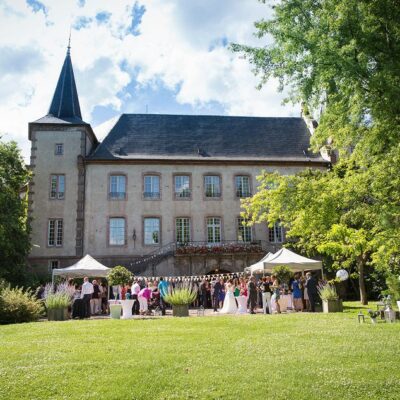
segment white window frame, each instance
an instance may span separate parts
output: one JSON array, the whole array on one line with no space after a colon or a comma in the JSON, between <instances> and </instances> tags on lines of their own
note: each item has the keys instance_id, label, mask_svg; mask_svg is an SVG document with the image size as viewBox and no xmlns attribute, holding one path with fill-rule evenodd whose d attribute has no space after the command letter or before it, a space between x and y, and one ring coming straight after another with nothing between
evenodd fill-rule
<instances>
[{"instance_id":1,"label":"white window frame","mask_svg":"<svg viewBox=\"0 0 400 400\"><path fill-rule=\"evenodd\" d=\"M238 241L246 243L251 243L253 239L252 227L251 226L247 226L244 224L248 222L247 218L239 217L237 219L237 233Z\"/></svg>"},{"instance_id":2,"label":"white window frame","mask_svg":"<svg viewBox=\"0 0 400 400\"><path fill-rule=\"evenodd\" d=\"M191 219L188 217L177 217L175 221L175 239L177 243L186 243L191 241Z\"/></svg>"},{"instance_id":3,"label":"white window frame","mask_svg":"<svg viewBox=\"0 0 400 400\"><path fill-rule=\"evenodd\" d=\"M190 198L191 196L190 183L190 176L188 175L175 175L174 178L174 185L175 197L178 198ZM187 182L183 182L183 181L187 179Z\"/></svg>"},{"instance_id":4,"label":"white window frame","mask_svg":"<svg viewBox=\"0 0 400 400\"><path fill-rule=\"evenodd\" d=\"M64 154L64 144L62 143L56 143L55 146L55 155L59 156Z\"/></svg>"},{"instance_id":5,"label":"white window frame","mask_svg":"<svg viewBox=\"0 0 400 400\"><path fill-rule=\"evenodd\" d=\"M268 227L269 229L269 239L270 243L283 243L284 239L284 234L282 224L281 226L280 222L275 222L273 226L274 227Z\"/></svg>"},{"instance_id":6,"label":"white window frame","mask_svg":"<svg viewBox=\"0 0 400 400\"><path fill-rule=\"evenodd\" d=\"M251 194L250 177L247 175L236 175L235 177L235 181L236 197L241 198L251 197ZM246 185L247 187L247 192L245 189ZM247 181L247 183L244 182Z\"/></svg>"},{"instance_id":7,"label":"white window frame","mask_svg":"<svg viewBox=\"0 0 400 400\"><path fill-rule=\"evenodd\" d=\"M217 244L221 243L222 237L222 219L219 217L207 217L207 243L210 244Z\"/></svg>"},{"instance_id":8,"label":"white window frame","mask_svg":"<svg viewBox=\"0 0 400 400\"><path fill-rule=\"evenodd\" d=\"M51 174L50 179L50 199L54 199L63 200L65 197L65 175L63 174Z\"/></svg>"},{"instance_id":9,"label":"white window frame","mask_svg":"<svg viewBox=\"0 0 400 400\"><path fill-rule=\"evenodd\" d=\"M149 174L145 174L143 180L144 178L144 191L143 195L145 199L160 199L160 184L161 180L159 175Z\"/></svg>"},{"instance_id":10,"label":"white window frame","mask_svg":"<svg viewBox=\"0 0 400 400\"><path fill-rule=\"evenodd\" d=\"M126 221L124 217L109 217L109 225L108 242L109 246L124 246L126 243Z\"/></svg>"},{"instance_id":11,"label":"white window frame","mask_svg":"<svg viewBox=\"0 0 400 400\"><path fill-rule=\"evenodd\" d=\"M115 200L122 200L126 199L126 175L120 174L112 174L109 178L109 198Z\"/></svg>"},{"instance_id":12,"label":"white window frame","mask_svg":"<svg viewBox=\"0 0 400 400\"><path fill-rule=\"evenodd\" d=\"M159 217L145 217L143 221L143 230L144 234L143 235L144 245L160 245L161 243L161 222Z\"/></svg>"},{"instance_id":13,"label":"white window frame","mask_svg":"<svg viewBox=\"0 0 400 400\"><path fill-rule=\"evenodd\" d=\"M205 175L204 178L204 194L206 198L221 198L222 194L221 187L222 180L220 175Z\"/></svg>"},{"instance_id":14,"label":"white window frame","mask_svg":"<svg viewBox=\"0 0 400 400\"><path fill-rule=\"evenodd\" d=\"M48 222L47 239L47 243L48 247L62 247L63 245L63 236L64 230L63 223L63 219L49 219Z\"/></svg>"}]
</instances>

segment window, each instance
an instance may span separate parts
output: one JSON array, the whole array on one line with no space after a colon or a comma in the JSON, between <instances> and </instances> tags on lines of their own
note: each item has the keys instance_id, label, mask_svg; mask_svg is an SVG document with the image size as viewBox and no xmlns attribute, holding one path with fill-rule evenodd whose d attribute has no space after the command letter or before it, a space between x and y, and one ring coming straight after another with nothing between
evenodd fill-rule
<instances>
[{"instance_id":1,"label":"window","mask_svg":"<svg viewBox=\"0 0 400 400\"><path fill-rule=\"evenodd\" d=\"M221 219L217 217L210 217L212 218L207 218L207 241L209 244L214 243L220 243L221 239Z\"/></svg>"},{"instance_id":2,"label":"window","mask_svg":"<svg viewBox=\"0 0 400 400\"><path fill-rule=\"evenodd\" d=\"M248 221L246 218L240 217L237 219L238 229L238 241L247 242L251 242L252 240L252 230L250 226L245 226Z\"/></svg>"},{"instance_id":3,"label":"window","mask_svg":"<svg viewBox=\"0 0 400 400\"><path fill-rule=\"evenodd\" d=\"M190 242L190 218L177 218L176 221L176 242L181 243L185 243Z\"/></svg>"},{"instance_id":4,"label":"window","mask_svg":"<svg viewBox=\"0 0 400 400\"><path fill-rule=\"evenodd\" d=\"M148 175L144 176L144 198L147 199L159 199L160 197L160 177L157 175Z\"/></svg>"},{"instance_id":5,"label":"window","mask_svg":"<svg viewBox=\"0 0 400 400\"><path fill-rule=\"evenodd\" d=\"M50 260L49 263L49 270L52 271L54 269L59 268L59 261L57 260Z\"/></svg>"},{"instance_id":6,"label":"window","mask_svg":"<svg viewBox=\"0 0 400 400\"><path fill-rule=\"evenodd\" d=\"M250 187L250 180L249 176L236 176L235 178L236 196L239 198L243 198L251 196Z\"/></svg>"},{"instance_id":7,"label":"window","mask_svg":"<svg viewBox=\"0 0 400 400\"><path fill-rule=\"evenodd\" d=\"M55 144L55 155L63 155L63 145L62 143L59 143Z\"/></svg>"},{"instance_id":8,"label":"window","mask_svg":"<svg viewBox=\"0 0 400 400\"><path fill-rule=\"evenodd\" d=\"M109 245L116 246L120 246L125 245L125 218L121 218L119 217L117 218L110 218L109 221Z\"/></svg>"},{"instance_id":9,"label":"window","mask_svg":"<svg viewBox=\"0 0 400 400\"><path fill-rule=\"evenodd\" d=\"M274 222L276 223L272 226L274 227L269 227L269 241L273 243L282 243L283 241L283 230L281 225L280 222Z\"/></svg>"},{"instance_id":10,"label":"window","mask_svg":"<svg viewBox=\"0 0 400 400\"><path fill-rule=\"evenodd\" d=\"M61 219L50 219L48 223L48 246L62 246L63 244L63 220Z\"/></svg>"},{"instance_id":11,"label":"window","mask_svg":"<svg viewBox=\"0 0 400 400\"><path fill-rule=\"evenodd\" d=\"M51 179L50 198L53 199L64 199L65 191L65 176L63 175L51 175Z\"/></svg>"},{"instance_id":12,"label":"window","mask_svg":"<svg viewBox=\"0 0 400 400\"><path fill-rule=\"evenodd\" d=\"M144 221L144 244L147 245L152 245L159 244L160 242L160 219L158 218L145 218Z\"/></svg>"},{"instance_id":13,"label":"window","mask_svg":"<svg viewBox=\"0 0 400 400\"><path fill-rule=\"evenodd\" d=\"M175 175L174 178L175 194L175 198L190 198L191 196L190 183L190 177L187 175Z\"/></svg>"},{"instance_id":14,"label":"window","mask_svg":"<svg viewBox=\"0 0 400 400\"><path fill-rule=\"evenodd\" d=\"M112 199L125 199L126 197L126 176L122 175L112 175L110 176L109 185L109 198Z\"/></svg>"},{"instance_id":15,"label":"window","mask_svg":"<svg viewBox=\"0 0 400 400\"><path fill-rule=\"evenodd\" d=\"M208 175L204 177L204 181L205 195L208 198L217 198L221 197L221 180L220 176L214 175Z\"/></svg>"}]
</instances>

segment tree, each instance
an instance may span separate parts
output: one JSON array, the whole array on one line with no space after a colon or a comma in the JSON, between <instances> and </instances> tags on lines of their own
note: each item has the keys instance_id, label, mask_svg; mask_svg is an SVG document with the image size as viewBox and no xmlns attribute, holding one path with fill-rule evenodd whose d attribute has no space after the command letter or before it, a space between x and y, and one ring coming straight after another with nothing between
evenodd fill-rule
<instances>
[{"instance_id":1,"label":"tree","mask_svg":"<svg viewBox=\"0 0 400 400\"><path fill-rule=\"evenodd\" d=\"M13 284L20 284L24 282L25 266L26 257L30 249L29 234L29 230L27 218L27 202L26 198L21 198L20 194L23 188L28 182L30 174L26 168L20 152L15 142L6 143L0 141L0 277L8 281Z\"/></svg>"},{"instance_id":2,"label":"tree","mask_svg":"<svg viewBox=\"0 0 400 400\"><path fill-rule=\"evenodd\" d=\"M242 53L253 64L255 72L261 77L260 87L271 77L279 78L282 87L291 87L291 101L302 102L304 114L319 115L319 124L312 139L313 150L318 151L323 145L338 152L341 161L329 171L308 171L293 177L265 176L261 178L261 190L244 204L246 214L251 217L253 222L266 221L270 223L279 220L289 229L288 236L296 241L296 246L309 253L316 252L325 254L341 265L357 267L360 281L360 296L363 303L367 302L363 276L365 265L372 264L379 269L394 269L400 260L400 190L398 169L400 165L400 27L400 3L394 0L283 0L274 6L272 19L255 22L259 39L269 35L274 39L272 44L257 48L238 44L232 45L233 50Z\"/></svg>"}]
</instances>

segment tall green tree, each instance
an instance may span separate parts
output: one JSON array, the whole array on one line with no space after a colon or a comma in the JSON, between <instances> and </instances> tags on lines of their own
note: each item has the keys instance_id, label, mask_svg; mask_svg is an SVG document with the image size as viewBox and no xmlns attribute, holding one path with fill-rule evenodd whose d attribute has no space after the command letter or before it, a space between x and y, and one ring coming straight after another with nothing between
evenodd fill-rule
<instances>
[{"instance_id":1,"label":"tall green tree","mask_svg":"<svg viewBox=\"0 0 400 400\"><path fill-rule=\"evenodd\" d=\"M367 303L363 274L367 263L382 269L397 268L400 258L400 190L398 169L400 165L400 10L400 3L395 0L283 0L273 4L272 18L255 22L258 38L273 37L272 43L256 48L241 44L233 44L232 48L249 59L260 79L260 87L271 77L278 78L282 88L289 87L292 101L303 103L304 112L318 117L319 124L312 138L312 147L317 152L323 145L338 153L341 160L331 171L305 172L293 177L282 177L267 174L261 178L260 192L244 203L245 213L253 222L281 220L289 231L288 235L303 251L325 254L341 265L356 267L359 273L361 302Z\"/></svg>"},{"instance_id":2,"label":"tall green tree","mask_svg":"<svg viewBox=\"0 0 400 400\"><path fill-rule=\"evenodd\" d=\"M30 248L29 239L29 230L27 218L27 200L25 196L21 194L24 188L28 183L30 174L26 168L20 152L15 142L11 142L7 143L0 141L0 277L8 281L13 284L23 284L25 281L25 261Z\"/></svg>"}]
</instances>

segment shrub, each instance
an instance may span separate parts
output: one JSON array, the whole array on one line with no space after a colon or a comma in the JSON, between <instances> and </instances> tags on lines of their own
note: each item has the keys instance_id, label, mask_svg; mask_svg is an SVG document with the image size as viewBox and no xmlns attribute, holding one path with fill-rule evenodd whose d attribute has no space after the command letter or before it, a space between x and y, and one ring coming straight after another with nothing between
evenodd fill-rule
<instances>
[{"instance_id":1,"label":"shrub","mask_svg":"<svg viewBox=\"0 0 400 400\"><path fill-rule=\"evenodd\" d=\"M318 290L320 298L324 301L333 300L338 300L339 297L337 293L336 288L335 286L328 283L329 284L322 284L318 286Z\"/></svg>"},{"instance_id":2,"label":"shrub","mask_svg":"<svg viewBox=\"0 0 400 400\"><path fill-rule=\"evenodd\" d=\"M33 293L29 290L24 291L22 288L12 288L9 286L2 285L0 292L0 324L10 324L15 323L30 322L38 320L42 314L43 310L43 305L41 301L36 299Z\"/></svg>"},{"instance_id":3,"label":"shrub","mask_svg":"<svg viewBox=\"0 0 400 400\"><path fill-rule=\"evenodd\" d=\"M277 266L272 270L272 274L276 276L280 284L286 284L288 285L290 280L293 275L293 273L289 267L285 266Z\"/></svg>"},{"instance_id":4,"label":"shrub","mask_svg":"<svg viewBox=\"0 0 400 400\"><path fill-rule=\"evenodd\" d=\"M110 286L119 285L125 285L129 283L133 278L133 275L129 270L122 266L117 266L113 268L110 271L107 276L108 281Z\"/></svg>"},{"instance_id":5,"label":"shrub","mask_svg":"<svg viewBox=\"0 0 400 400\"><path fill-rule=\"evenodd\" d=\"M168 295L164 296L164 300L168 303L172 305L189 305L194 302L197 296L197 287L190 283L184 282L186 283L176 284L175 288L170 286L168 290Z\"/></svg>"}]
</instances>

